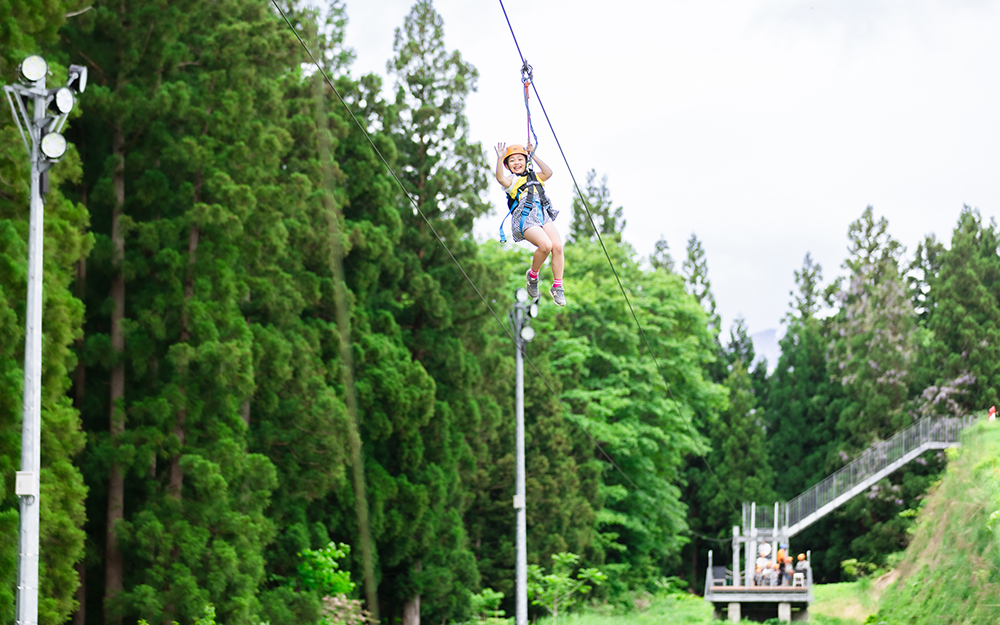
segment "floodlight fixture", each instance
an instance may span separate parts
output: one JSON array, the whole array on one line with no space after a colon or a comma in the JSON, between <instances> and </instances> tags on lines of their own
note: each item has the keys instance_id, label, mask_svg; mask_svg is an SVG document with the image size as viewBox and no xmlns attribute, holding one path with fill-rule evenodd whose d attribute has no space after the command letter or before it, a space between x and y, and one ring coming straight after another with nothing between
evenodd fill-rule
<instances>
[{"instance_id":1,"label":"floodlight fixture","mask_svg":"<svg viewBox=\"0 0 1000 625\"><path fill-rule=\"evenodd\" d=\"M47 159L55 160L59 159L65 154L67 147L67 143L63 135L53 132L47 134L42 138L40 146L41 151Z\"/></svg>"},{"instance_id":2,"label":"floodlight fixture","mask_svg":"<svg viewBox=\"0 0 1000 625\"><path fill-rule=\"evenodd\" d=\"M525 326L521 329L520 333L522 340L526 342L529 342L533 340L535 336L535 330L529 326Z\"/></svg>"},{"instance_id":3,"label":"floodlight fixture","mask_svg":"<svg viewBox=\"0 0 1000 625\"><path fill-rule=\"evenodd\" d=\"M78 93L82 94L87 86L88 70L86 66L78 65L69 65L68 72L69 79L67 85L69 88L73 89Z\"/></svg>"},{"instance_id":4,"label":"floodlight fixture","mask_svg":"<svg viewBox=\"0 0 1000 625\"><path fill-rule=\"evenodd\" d=\"M24 59L20 67L20 73L23 80L29 83L35 83L43 79L46 75L48 71L48 67L46 62L41 56L35 55L31 55Z\"/></svg>"},{"instance_id":5,"label":"floodlight fixture","mask_svg":"<svg viewBox=\"0 0 1000 625\"><path fill-rule=\"evenodd\" d=\"M38 481L41 469L41 455L38 441L42 429L41 410L42 368L44 199L49 186L49 171L53 163L65 156L68 146L66 139L59 131L75 105L75 92L81 93L86 89L87 71L84 66L70 66L66 85L50 89L45 86L50 67L40 55L30 55L19 64L16 84L4 85L2 89L12 109L14 119L30 158L31 182L27 268L23 381L24 397L22 404L21 468L18 472L14 494L20 498L18 571L15 620L19 623L37 623L38 617L40 519Z\"/></svg>"},{"instance_id":6,"label":"floodlight fixture","mask_svg":"<svg viewBox=\"0 0 1000 625\"><path fill-rule=\"evenodd\" d=\"M528 310L530 318L534 318L537 317L539 311L539 307L537 303L532 303Z\"/></svg>"},{"instance_id":7,"label":"floodlight fixture","mask_svg":"<svg viewBox=\"0 0 1000 625\"><path fill-rule=\"evenodd\" d=\"M69 113L72 109L74 104L74 100L72 92L68 87L61 87L55 91L55 96L53 101L58 112L65 115Z\"/></svg>"},{"instance_id":8,"label":"floodlight fixture","mask_svg":"<svg viewBox=\"0 0 1000 625\"><path fill-rule=\"evenodd\" d=\"M516 291L515 295L518 302L523 304L529 300L529 296L527 290L524 288L520 288Z\"/></svg>"}]
</instances>

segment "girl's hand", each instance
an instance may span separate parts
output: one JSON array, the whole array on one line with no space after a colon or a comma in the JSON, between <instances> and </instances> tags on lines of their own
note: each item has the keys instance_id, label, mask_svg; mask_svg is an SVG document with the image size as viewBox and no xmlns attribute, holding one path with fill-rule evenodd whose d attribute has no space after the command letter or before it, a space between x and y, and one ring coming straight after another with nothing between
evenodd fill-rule
<instances>
[{"instance_id":1,"label":"girl's hand","mask_svg":"<svg viewBox=\"0 0 1000 625\"><path fill-rule=\"evenodd\" d=\"M503 158L506 148L506 144L503 142L499 142L496 147L496 151L498 158Z\"/></svg>"},{"instance_id":2,"label":"girl's hand","mask_svg":"<svg viewBox=\"0 0 1000 625\"><path fill-rule=\"evenodd\" d=\"M526 150L530 156L533 153L534 149L534 145L529 142L526 146Z\"/></svg>"}]
</instances>

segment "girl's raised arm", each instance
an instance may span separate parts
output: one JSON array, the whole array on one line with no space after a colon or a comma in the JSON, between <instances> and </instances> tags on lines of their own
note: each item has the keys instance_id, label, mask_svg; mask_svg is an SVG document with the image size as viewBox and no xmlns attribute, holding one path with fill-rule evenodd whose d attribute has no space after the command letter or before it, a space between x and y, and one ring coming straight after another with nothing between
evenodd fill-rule
<instances>
[{"instance_id":1,"label":"girl's raised arm","mask_svg":"<svg viewBox=\"0 0 1000 625\"><path fill-rule=\"evenodd\" d=\"M542 161L537 156L531 155L532 160L539 166L540 170L537 174L538 180L543 182L550 178L553 174L553 172L549 166ZM534 146L529 143L526 147L527 153L532 154L533 152Z\"/></svg>"},{"instance_id":2,"label":"girl's raised arm","mask_svg":"<svg viewBox=\"0 0 1000 625\"><path fill-rule=\"evenodd\" d=\"M497 158L496 171L496 178L499 183L503 185L505 189L510 187L513 181L512 176L505 175L505 168L503 160L506 149L506 144L503 142L499 142L496 147Z\"/></svg>"}]
</instances>

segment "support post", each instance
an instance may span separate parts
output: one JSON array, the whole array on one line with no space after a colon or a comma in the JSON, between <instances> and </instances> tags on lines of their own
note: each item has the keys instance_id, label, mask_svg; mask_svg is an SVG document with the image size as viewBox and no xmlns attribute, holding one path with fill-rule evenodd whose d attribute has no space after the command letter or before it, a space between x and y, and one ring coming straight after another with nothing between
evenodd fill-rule
<instances>
[{"instance_id":1,"label":"support post","mask_svg":"<svg viewBox=\"0 0 1000 625\"><path fill-rule=\"evenodd\" d=\"M714 579L714 550L709 550L708 555L708 564L706 572L706 592L711 592L711 587L715 585Z\"/></svg>"},{"instance_id":2,"label":"support post","mask_svg":"<svg viewBox=\"0 0 1000 625\"><path fill-rule=\"evenodd\" d=\"M740 552L741 544L739 540L739 526L733 526L732 531L733 529L733 581L732 579L733 586L741 586L740 558Z\"/></svg>"},{"instance_id":3,"label":"support post","mask_svg":"<svg viewBox=\"0 0 1000 625\"><path fill-rule=\"evenodd\" d=\"M42 318L44 216L43 195L48 189L48 169L65 154L65 140L59 133L74 103L73 97L66 99L67 88L50 91L46 88L47 64L40 56L31 55L23 61L19 69L21 84L10 84L3 87L30 159L30 186L25 351L23 383L21 468L16 477L15 494L19 497L20 511L18 541L18 564L15 615L16 625L38 625L40 476L41 428ZM70 65L68 89L82 93L86 85L86 67ZM49 116L47 108L52 102L59 113ZM30 116L25 107L29 100L34 105Z\"/></svg>"},{"instance_id":4,"label":"support post","mask_svg":"<svg viewBox=\"0 0 1000 625\"><path fill-rule=\"evenodd\" d=\"M775 564L779 564L777 561L777 556L780 544L778 533L779 523L778 515L779 513L779 506L778 502L775 502L774 507L773 532L772 537L772 558ZM780 572L779 574L779 581L780 579Z\"/></svg>"},{"instance_id":5,"label":"support post","mask_svg":"<svg viewBox=\"0 0 1000 625\"><path fill-rule=\"evenodd\" d=\"M791 604L787 602L780 602L778 605L778 620L784 622L791 622Z\"/></svg>"},{"instance_id":6,"label":"support post","mask_svg":"<svg viewBox=\"0 0 1000 625\"><path fill-rule=\"evenodd\" d=\"M515 625L528 625L526 522L525 452L524 399L523 353L526 344L534 338L534 331L529 324L538 311L537 300L531 301L526 289L517 289L515 296L516 302L509 314L516 351L515 376L516 387L515 408L516 467L514 505L516 512L516 545L515 600L516 608Z\"/></svg>"},{"instance_id":7,"label":"support post","mask_svg":"<svg viewBox=\"0 0 1000 625\"><path fill-rule=\"evenodd\" d=\"M526 530L525 471L524 408L523 346L518 335L516 341L516 478L514 503L516 510L516 539L517 545L516 568L516 614L515 625L527 625L527 579Z\"/></svg>"},{"instance_id":8,"label":"support post","mask_svg":"<svg viewBox=\"0 0 1000 625\"><path fill-rule=\"evenodd\" d=\"M754 575L756 564L756 560L758 556L757 534L756 521L756 503L752 501L750 512L750 523L749 540L747 544L746 570L747 572L747 585L751 585L750 580L754 579Z\"/></svg>"},{"instance_id":9,"label":"support post","mask_svg":"<svg viewBox=\"0 0 1000 625\"><path fill-rule=\"evenodd\" d=\"M16 624L21 625L36 625L38 609L39 565L40 455L40 417L42 338L42 291L44 211L41 193L41 179L39 142L46 111L47 94L43 78L30 89L24 89L14 97L21 98L23 93L33 97L33 118L26 121L31 138L30 147L31 168L25 350L23 388L21 470L18 474L16 493L20 500L20 519L17 592L16 597Z\"/></svg>"}]
</instances>

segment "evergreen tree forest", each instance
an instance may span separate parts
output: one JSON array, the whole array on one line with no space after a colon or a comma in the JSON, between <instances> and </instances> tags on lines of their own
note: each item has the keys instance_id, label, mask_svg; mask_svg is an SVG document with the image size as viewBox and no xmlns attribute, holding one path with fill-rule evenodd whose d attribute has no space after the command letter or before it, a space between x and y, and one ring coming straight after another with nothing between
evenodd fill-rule
<instances>
[{"instance_id":1,"label":"evergreen tree forest","mask_svg":"<svg viewBox=\"0 0 1000 625\"><path fill-rule=\"evenodd\" d=\"M477 592L498 591L508 615L514 607L514 349L502 320L523 280L526 253L473 238L472 223L494 209L485 198L492 174L484 146L471 138L464 103L477 88L478 70L444 42L445 23L430 0L417 0L397 30L385 74L355 75L345 42L346 4L279 3L337 88L328 86L280 15L266 0L96 0L0 0L0 84L11 84L25 55L42 54L60 85L70 64L87 65L91 80L64 130L71 149L53 171L45 205L42 420L40 623L195 623L211 604L220 623L321 623L329 587L316 581L308 560L334 542L350 580L345 592L386 623L467 621ZM848 229L845 278L824 284L822 268L807 255L795 278L777 364L757 359L744 321L722 331L702 243L692 234L685 257L676 264L664 239L645 259L622 237L628 208L615 205L607 180L592 169L565 232L569 307L541 306L526 379L528 563L549 567L553 555L569 551L609 576L589 600L621 604L678 576L699 591L708 549L724 550L742 501L788 499L920 415L961 415L996 402L1000 377L1000 228L966 206L948 243L929 237L908 253L870 206ZM19 524L14 478L20 462L29 192L28 160L12 117L0 114L0 624L13 623ZM944 463L930 455L806 532L819 571L833 581L845 557L877 562L906 545L909 516ZM649 344L640 335L601 248L606 245ZM364 593L368 552L378 605Z\"/></svg>"}]
</instances>

